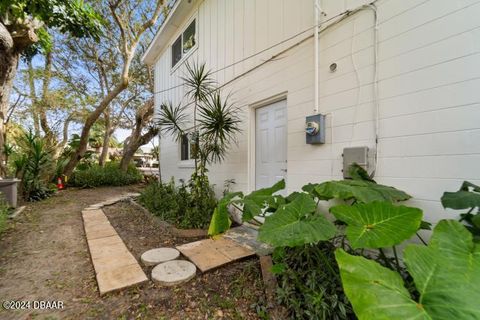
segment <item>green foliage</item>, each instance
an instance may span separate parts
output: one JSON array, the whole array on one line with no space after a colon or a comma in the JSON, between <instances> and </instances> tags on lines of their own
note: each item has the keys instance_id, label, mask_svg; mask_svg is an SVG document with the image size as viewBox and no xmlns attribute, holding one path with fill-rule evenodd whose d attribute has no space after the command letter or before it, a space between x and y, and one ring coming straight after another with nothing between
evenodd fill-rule
<instances>
[{"instance_id":1,"label":"green foliage","mask_svg":"<svg viewBox=\"0 0 480 320\"><path fill-rule=\"evenodd\" d=\"M460 221L464 221L467 225L467 229L473 234L475 241L480 242L480 187L467 181L465 181L457 192L445 192L441 199L442 204L444 208L450 208L460 210L469 209L467 212L460 215ZM477 212L473 214L473 212L477 207Z\"/></svg>"},{"instance_id":2,"label":"green foliage","mask_svg":"<svg viewBox=\"0 0 480 320\"><path fill-rule=\"evenodd\" d=\"M151 212L165 221L172 222L176 222L179 210L182 205L181 201L185 200L179 197L180 192L177 190L173 181L165 184L153 181L142 191L138 201Z\"/></svg>"},{"instance_id":3,"label":"green foliage","mask_svg":"<svg viewBox=\"0 0 480 320\"><path fill-rule=\"evenodd\" d=\"M331 199L335 198L337 199L348 200L352 199L358 202L366 203L376 201L387 201L394 202L407 200L412 197L404 192L392 187L376 184L375 182L359 180L344 180L340 181L330 181L315 185L313 190L324 199Z\"/></svg>"},{"instance_id":4,"label":"green foliage","mask_svg":"<svg viewBox=\"0 0 480 320\"><path fill-rule=\"evenodd\" d=\"M349 301L342 289L342 285L337 264L334 257L335 247L331 242L322 241L315 245L305 245L292 248L278 248L274 251L273 258L274 266L272 270L276 273L278 282L277 299L287 310L291 319L309 320L326 319L354 319L353 311Z\"/></svg>"},{"instance_id":5,"label":"green foliage","mask_svg":"<svg viewBox=\"0 0 480 320\"><path fill-rule=\"evenodd\" d=\"M211 214L217 204L213 190L211 186L203 187L200 195L193 196L192 191L192 183L187 184L189 185L181 184L178 188L175 184L173 180L168 183L151 182L142 192L139 198L139 202L151 212L155 215L166 221L171 223L180 228L203 228L207 226L211 218ZM200 196L202 199L201 203L195 201L196 196Z\"/></svg>"},{"instance_id":6,"label":"green foliage","mask_svg":"<svg viewBox=\"0 0 480 320\"><path fill-rule=\"evenodd\" d=\"M354 180L365 181L375 182L369 175L367 171L359 165L357 163L353 163L353 164L349 166L348 171L349 176Z\"/></svg>"},{"instance_id":7,"label":"green foliage","mask_svg":"<svg viewBox=\"0 0 480 320\"><path fill-rule=\"evenodd\" d=\"M0 236L4 230L7 228L8 215L9 211L9 206L4 197L3 194L0 194Z\"/></svg>"},{"instance_id":8,"label":"green foliage","mask_svg":"<svg viewBox=\"0 0 480 320\"><path fill-rule=\"evenodd\" d=\"M218 163L223 161L231 144L235 142L235 135L240 132L240 120L237 115L239 111L231 106L227 98L223 99L220 95L219 91L215 91L203 100L199 107L198 112L199 116L198 120L199 132L199 152L201 163Z\"/></svg>"},{"instance_id":9,"label":"green foliage","mask_svg":"<svg viewBox=\"0 0 480 320\"><path fill-rule=\"evenodd\" d=\"M13 161L13 165L15 169L15 176L21 180L21 192L24 198L29 201L36 201L41 200L50 196L53 192L48 187L48 183L51 178L51 174L54 169L54 164L51 158L51 151L47 149L44 140L34 134L30 131L23 134L18 142L18 149L16 153L12 155Z\"/></svg>"},{"instance_id":10,"label":"green foliage","mask_svg":"<svg viewBox=\"0 0 480 320\"><path fill-rule=\"evenodd\" d=\"M412 299L399 274L365 258L349 255L340 249L336 253L345 292L352 303L354 310L359 319L476 319L480 317L480 292L477 287L480 282L480 247L472 242L472 236L462 224L449 220L442 220L435 228L429 246L409 245L404 252L404 257L407 268L414 280L420 296L418 301Z\"/></svg>"},{"instance_id":11,"label":"green foliage","mask_svg":"<svg viewBox=\"0 0 480 320\"><path fill-rule=\"evenodd\" d=\"M371 202L367 204L358 204L351 206L345 205L341 205L330 208L330 212L339 220L347 224L346 233L347 238L350 244L354 249L359 248L376 248L389 247L400 243L412 237L419 229L422 217L422 211L417 208L402 206L397 206L387 202Z\"/></svg>"},{"instance_id":12,"label":"green foliage","mask_svg":"<svg viewBox=\"0 0 480 320\"><path fill-rule=\"evenodd\" d=\"M187 76L181 78L187 86L187 94L192 98L197 101L201 101L207 99L208 95L214 90L215 83L212 78L211 71L207 70L205 63L201 64L193 63L194 64L186 63L187 72Z\"/></svg>"},{"instance_id":13,"label":"green foliage","mask_svg":"<svg viewBox=\"0 0 480 320\"><path fill-rule=\"evenodd\" d=\"M301 194L290 203L280 206L273 215L266 217L265 223L260 227L258 240L268 243L276 247L281 246L293 247L310 243L318 243L319 241L328 240L334 236L336 232L335 226L322 215L316 212L317 206L314 200L308 194Z\"/></svg>"},{"instance_id":14,"label":"green foliage","mask_svg":"<svg viewBox=\"0 0 480 320\"><path fill-rule=\"evenodd\" d=\"M220 234L224 232L229 229L231 225L231 221L228 214L228 206L233 198L244 195L240 192L227 193L219 202L217 206L214 210L208 231L208 235L212 236Z\"/></svg>"},{"instance_id":15,"label":"green foliage","mask_svg":"<svg viewBox=\"0 0 480 320\"><path fill-rule=\"evenodd\" d=\"M271 187L257 190L245 196L241 192L234 193L230 193L220 200L210 223L209 235L213 236L225 232L229 228L231 223L229 216L228 208L230 204L236 205L239 210L241 206L243 214L242 217L243 221L249 221L255 216L261 215L264 212L262 211L275 204L274 199L279 199L278 197L274 197L273 194L285 188L285 181L281 180Z\"/></svg>"},{"instance_id":16,"label":"green foliage","mask_svg":"<svg viewBox=\"0 0 480 320\"><path fill-rule=\"evenodd\" d=\"M82 0L5 0L0 3L0 20L6 25L11 26L12 29L21 29L35 19L42 23L35 30L39 38L38 44L32 46L25 51L25 55L31 57L41 49L48 51L51 49L51 40L46 28L56 28L62 33L68 33L75 37L90 37L98 40L102 32L103 19L94 9Z\"/></svg>"},{"instance_id":17,"label":"green foliage","mask_svg":"<svg viewBox=\"0 0 480 320\"><path fill-rule=\"evenodd\" d=\"M143 178L143 176L139 170L131 163L125 173L120 168L119 164L115 162L109 162L103 167L96 164L84 170L75 170L69 181L70 185L78 187L88 187L111 186L120 186L133 184L141 182Z\"/></svg>"},{"instance_id":18,"label":"green foliage","mask_svg":"<svg viewBox=\"0 0 480 320\"><path fill-rule=\"evenodd\" d=\"M262 208L264 208L267 203L269 199L271 199L273 194L285 188L285 180L281 180L273 185L272 187L256 190L247 195L243 199L243 220L246 221L253 219L253 217L260 215L262 212Z\"/></svg>"},{"instance_id":19,"label":"green foliage","mask_svg":"<svg viewBox=\"0 0 480 320\"><path fill-rule=\"evenodd\" d=\"M442 204L444 208L461 209L468 209L473 208L480 207L480 187L467 181L465 181L457 192L445 192L441 199Z\"/></svg>"}]
</instances>

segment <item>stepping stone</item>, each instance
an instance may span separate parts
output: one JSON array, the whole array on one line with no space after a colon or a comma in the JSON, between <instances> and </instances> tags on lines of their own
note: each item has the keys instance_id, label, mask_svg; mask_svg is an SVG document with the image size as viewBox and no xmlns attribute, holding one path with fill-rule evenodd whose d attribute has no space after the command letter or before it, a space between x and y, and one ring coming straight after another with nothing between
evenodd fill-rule
<instances>
[{"instance_id":1,"label":"stepping stone","mask_svg":"<svg viewBox=\"0 0 480 320\"><path fill-rule=\"evenodd\" d=\"M160 264L160 263L176 259L179 257L180 253L179 251L173 248L159 248L155 249L152 249L147 251L142 254L141 259L145 266L152 266Z\"/></svg>"},{"instance_id":2,"label":"stepping stone","mask_svg":"<svg viewBox=\"0 0 480 320\"><path fill-rule=\"evenodd\" d=\"M176 247L181 253L191 261L203 272L219 267L230 262L254 255L255 251L239 244L232 240L224 238L220 238L215 240L209 239L202 240L182 245Z\"/></svg>"},{"instance_id":3,"label":"stepping stone","mask_svg":"<svg viewBox=\"0 0 480 320\"><path fill-rule=\"evenodd\" d=\"M166 262L162 263L153 268L152 273L152 280L164 286L172 286L184 283L190 280L194 277L196 273L196 269L195 265L188 261L182 260L173 260Z\"/></svg>"},{"instance_id":4,"label":"stepping stone","mask_svg":"<svg viewBox=\"0 0 480 320\"><path fill-rule=\"evenodd\" d=\"M102 295L108 292L120 289L144 282L149 280L135 258L130 252L109 221L101 209L90 208L90 210L83 210L82 214L85 232L91 258L95 271L100 294Z\"/></svg>"},{"instance_id":5,"label":"stepping stone","mask_svg":"<svg viewBox=\"0 0 480 320\"><path fill-rule=\"evenodd\" d=\"M117 290L148 281L148 279L139 265L137 264L133 264L110 269L105 271L97 272L96 276L99 289L101 295L111 291Z\"/></svg>"}]
</instances>

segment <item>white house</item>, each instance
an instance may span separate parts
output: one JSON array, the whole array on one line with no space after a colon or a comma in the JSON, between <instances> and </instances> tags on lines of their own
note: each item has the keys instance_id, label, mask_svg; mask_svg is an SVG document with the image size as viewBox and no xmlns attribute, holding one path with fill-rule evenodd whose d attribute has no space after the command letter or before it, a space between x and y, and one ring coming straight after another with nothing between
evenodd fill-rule
<instances>
[{"instance_id":1,"label":"white house","mask_svg":"<svg viewBox=\"0 0 480 320\"><path fill-rule=\"evenodd\" d=\"M464 180L480 184L480 18L480 1L458 0L275 0L178 0L144 56L142 61L155 66L155 103L157 107L164 101L181 102L185 95L181 78L185 73L185 61L205 62L217 81L242 109L243 130L225 162L210 169L210 179L220 190L225 179L236 179L235 189L247 191L271 184L277 179L285 176L288 191L298 190L303 184L343 178L343 154L353 147L368 147L368 169L379 183L395 186L412 195L411 205L423 208L429 221L453 216L443 209L439 200L445 190L456 191ZM188 150L169 139L162 139L161 160L163 176L188 179L192 171L192 161L188 159ZM306 117L316 114L325 115L325 125L319 128L325 135L325 144L306 144Z\"/></svg>"}]
</instances>

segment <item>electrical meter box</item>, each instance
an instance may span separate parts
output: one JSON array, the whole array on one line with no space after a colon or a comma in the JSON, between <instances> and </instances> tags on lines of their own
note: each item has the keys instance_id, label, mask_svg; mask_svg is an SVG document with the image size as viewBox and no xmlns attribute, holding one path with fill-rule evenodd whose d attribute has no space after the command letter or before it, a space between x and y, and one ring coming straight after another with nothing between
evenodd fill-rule
<instances>
[{"instance_id":1,"label":"electrical meter box","mask_svg":"<svg viewBox=\"0 0 480 320\"><path fill-rule=\"evenodd\" d=\"M351 178L348 173L348 167L354 163L358 164L360 166L368 172L368 154L369 148L365 146L366 147L356 147L344 148L343 153L343 178Z\"/></svg>"},{"instance_id":2,"label":"electrical meter box","mask_svg":"<svg viewBox=\"0 0 480 320\"><path fill-rule=\"evenodd\" d=\"M305 129L306 135L306 144L325 144L325 116L321 114L315 114L317 115L306 116L306 125Z\"/></svg>"}]
</instances>

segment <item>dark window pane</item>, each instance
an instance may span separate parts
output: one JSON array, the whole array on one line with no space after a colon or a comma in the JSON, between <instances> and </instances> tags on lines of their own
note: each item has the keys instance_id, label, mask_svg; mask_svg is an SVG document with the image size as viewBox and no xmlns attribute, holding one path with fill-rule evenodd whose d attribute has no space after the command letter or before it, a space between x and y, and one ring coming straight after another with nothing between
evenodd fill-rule
<instances>
[{"instance_id":1,"label":"dark window pane","mask_svg":"<svg viewBox=\"0 0 480 320\"><path fill-rule=\"evenodd\" d=\"M178 61L182 58L182 48L181 35L174 43L172 46L172 67L176 65Z\"/></svg>"},{"instance_id":2,"label":"dark window pane","mask_svg":"<svg viewBox=\"0 0 480 320\"><path fill-rule=\"evenodd\" d=\"M187 27L183 34L183 53L185 53L189 51L195 44L196 39L195 38L195 20L193 20L191 24Z\"/></svg>"},{"instance_id":3,"label":"dark window pane","mask_svg":"<svg viewBox=\"0 0 480 320\"><path fill-rule=\"evenodd\" d=\"M189 160L189 142L188 135L184 134L181 138L181 147L180 145L181 151L181 160Z\"/></svg>"}]
</instances>

